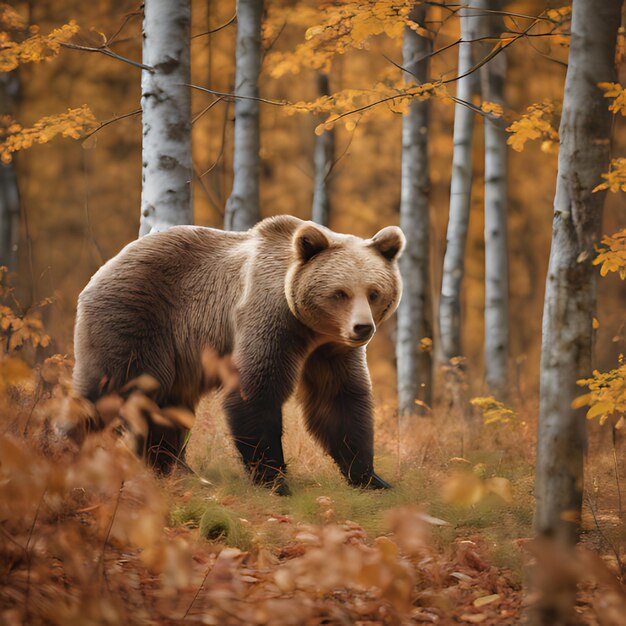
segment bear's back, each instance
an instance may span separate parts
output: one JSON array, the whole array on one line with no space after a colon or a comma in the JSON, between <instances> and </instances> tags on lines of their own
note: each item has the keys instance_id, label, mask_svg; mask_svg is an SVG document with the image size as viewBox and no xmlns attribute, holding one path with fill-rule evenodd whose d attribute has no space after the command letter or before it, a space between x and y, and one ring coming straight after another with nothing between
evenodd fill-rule
<instances>
[{"instance_id":1,"label":"bear's back","mask_svg":"<svg viewBox=\"0 0 626 626\"><path fill-rule=\"evenodd\" d=\"M202 351L209 348L222 355L232 352L235 339L234 328L237 306L251 290L257 294L273 292L272 301L278 306L277 297L282 299L283 281L291 251L291 237L302 221L287 215L265 219L247 233L229 232L197 226L178 226L163 232L151 234L129 244L95 274L79 298L75 330L75 385L79 393L91 398L99 396L102 379L108 380L108 390L119 389L129 378L142 373L149 373L158 379L166 394L181 386L181 379L196 387L201 377L199 367ZM253 298L252 304L256 309L257 298Z\"/></svg>"},{"instance_id":2,"label":"bear's back","mask_svg":"<svg viewBox=\"0 0 626 626\"><path fill-rule=\"evenodd\" d=\"M76 361L74 380L77 391L87 397L96 398L102 379L108 380L108 390L117 389L136 374L148 373L156 377L165 390L173 386L177 377L183 376L195 379L191 372L199 358L199 352L207 345L220 353L228 353L232 343L232 325L229 317L241 290L241 271L246 259L245 244L250 237L249 233L228 233L207 228L182 226L146 236L130 244L98 270L79 297L74 337Z\"/></svg>"}]
</instances>

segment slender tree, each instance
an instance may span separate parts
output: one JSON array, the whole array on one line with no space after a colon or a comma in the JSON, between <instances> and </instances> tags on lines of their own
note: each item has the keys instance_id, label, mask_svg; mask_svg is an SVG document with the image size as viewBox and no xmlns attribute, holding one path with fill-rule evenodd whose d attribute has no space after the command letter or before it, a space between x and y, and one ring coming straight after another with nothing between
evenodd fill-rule
<instances>
[{"instance_id":1,"label":"slender tree","mask_svg":"<svg viewBox=\"0 0 626 626\"><path fill-rule=\"evenodd\" d=\"M175 224L193 224L191 141L190 51L191 0L146 0L144 7L143 38L143 62L154 70L142 70L141 94L143 135L142 152L142 187L140 236L153 232L165 230Z\"/></svg>"},{"instance_id":2,"label":"slender tree","mask_svg":"<svg viewBox=\"0 0 626 626\"><path fill-rule=\"evenodd\" d=\"M14 272L17 268L20 212L20 205L18 185L14 161L6 164L0 164L0 266L5 266ZM11 72L0 73L0 111L14 115L19 95L19 84L18 69Z\"/></svg>"},{"instance_id":3,"label":"slender tree","mask_svg":"<svg viewBox=\"0 0 626 626\"><path fill-rule=\"evenodd\" d=\"M539 421L535 493L536 497L535 530L540 535L570 545L577 542L582 501L583 473L583 453L586 443L584 410L571 408L571 403L577 394L576 380L588 374L591 368L592 322L596 301L596 272L592 266L595 242L599 241L605 192L592 192L608 168L611 119L606 100L597 83L615 81L615 54L617 34L620 23L622 0L573 0L571 41L560 130L560 147L554 209L552 239L543 315ZM553 624L565 623L554 619Z\"/></svg>"},{"instance_id":4,"label":"slender tree","mask_svg":"<svg viewBox=\"0 0 626 626\"><path fill-rule=\"evenodd\" d=\"M453 154L449 217L446 248L444 258L441 293L439 307L439 326L442 355L445 361L461 354L461 330L460 314L461 288L464 271L464 259L470 208L472 176L472 138L474 122L474 112L464 104L456 103L453 135ZM462 77L457 82L456 98L467 103L479 91L478 73L470 71L474 64L471 40L476 39L479 19L472 8L463 8L459 10L461 26L461 35L463 42L459 44L458 75Z\"/></svg>"},{"instance_id":5,"label":"slender tree","mask_svg":"<svg viewBox=\"0 0 626 626\"><path fill-rule=\"evenodd\" d=\"M233 188L226 205L225 218L225 228L231 230L246 230L254 225L260 218L259 186L260 166L259 148L260 144L259 119L258 84L262 53L261 40L261 25L263 10L263 0L237 0L236 7L237 11L236 74L235 95L240 96L235 99L234 147L233 166L234 171Z\"/></svg>"},{"instance_id":6,"label":"slender tree","mask_svg":"<svg viewBox=\"0 0 626 626\"><path fill-rule=\"evenodd\" d=\"M484 222L485 258L485 312L484 316L485 336L485 374L488 387L496 396L501 396L506 392L509 348L508 297L507 196L507 135L502 118L484 117L485 156L484 171ZM503 107L505 103L506 53L501 53L483 66L480 71L481 94L483 100ZM498 39L503 31L502 17L496 11L502 8L502 0L475 0L474 6L485 11L480 17L478 31L480 37Z\"/></svg>"},{"instance_id":7,"label":"slender tree","mask_svg":"<svg viewBox=\"0 0 626 626\"><path fill-rule=\"evenodd\" d=\"M431 350L420 343L423 338L432 339L432 319L429 272L429 180L428 157L428 101L412 101L408 113L403 117L402 138L402 163L400 225L407 238L406 249L399 262L403 280L403 295L397 314L397 335L396 350L399 409L401 413L417 412L416 399L430 404L431 398ZM431 50L431 40L418 34L412 29L405 27L403 46L403 64L405 81L422 83L428 81L428 55ZM411 19L421 25L426 17L426 8L423 3L414 7L410 15Z\"/></svg>"},{"instance_id":8,"label":"slender tree","mask_svg":"<svg viewBox=\"0 0 626 626\"><path fill-rule=\"evenodd\" d=\"M330 200L328 179L334 163L335 142L333 129L329 129L316 136L314 154L314 188L312 206L312 221L325 226L329 226L330 208ZM317 77L319 96L330 95L328 74L319 72Z\"/></svg>"}]
</instances>

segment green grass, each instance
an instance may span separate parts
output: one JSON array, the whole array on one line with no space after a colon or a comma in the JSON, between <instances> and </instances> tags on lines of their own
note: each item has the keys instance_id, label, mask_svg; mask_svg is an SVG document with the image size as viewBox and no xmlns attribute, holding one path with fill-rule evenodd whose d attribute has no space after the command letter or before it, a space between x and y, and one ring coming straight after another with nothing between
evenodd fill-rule
<instances>
[{"instance_id":1,"label":"green grass","mask_svg":"<svg viewBox=\"0 0 626 626\"><path fill-rule=\"evenodd\" d=\"M512 501L508 503L492 493L473 506L464 506L444 501L441 489L450 473L459 467L459 463L450 463L450 458L458 455L459 428L447 422L424 421L415 451L408 442L402 451L402 461L399 465L393 440L388 440L376 456L376 471L395 486L391 490L373 491L349 487L331 460L320 450L293 415L288 413L284 441L289 470L288 481L292 496L280 497L252 484L244 472L219 413L211 412L212 427L206 427L191 443L190 462L204 481L195 476L186 476L169 483L172 494L172 524L190 524L200 528L203 536L239 547L255 545L281 547L293 538L293 525L280 523L273 516L288 516L296 524L320 524L328 521L327 508L332 509L330 520L340 522L349 520L361 526L371 539L387 531L385 518L390 508L417 504L428 513L450 523L433 529L435 541L443 549L460 539L477 538L488 548L494 564L520 571L520 552L514 540L530 536L533 510L532 485L532 468L516 434L509 433L509 441L493 442L493 431L485 432L485 439L464 454L468 471L477 464L483 465L479 473L484 478L499 476L510 480L513 493ZM330 499L330 505L318 502L321 496Z\"/></svg>"},{"instance_id":2,"label":"green grass","mask_svg":"<svg viewBox=\"0 0 626 626\"><path fill-rule=\"evenodd\" d=\"M334 521L350 520L362 526L371 539L386 532L385 515L390 508L408 505L421 505L430 514L447 521L450 525L434 528L435 541L443 549L458 539L478 536L487 548L495 565L521 572L520 552L513 540L529 536L532 519L532 494L528 468L508 467L500 460L497 475L511 478L514 499L509 504L492 493L473 506L463 506L443 501L440 488L447 472L440 468L436 469L405 467L395 481L393 490L373 491L349 487L332 465L322 466L315 475L298 470L288 476L292 496L280 497L252 484L238 468L225 471L223 461L215 468L205 465L204 475L213 485L207 485L194 476L182 478L174 486L171 524L189 524L199 527L202 536L244 549L256 544L280 547L290 536L286 527L272 519L272 515L287 515L296 523L324 523L327 506L317 502L321 496L329 498ZM385 477L393 475L393 458L381 457L378 464ZM496 475L491 464L494 459L479 453L470 462L486 462L486 475ZM193 494L184 502L179 501L182 492Z\"/></svg>"}]
</instances>

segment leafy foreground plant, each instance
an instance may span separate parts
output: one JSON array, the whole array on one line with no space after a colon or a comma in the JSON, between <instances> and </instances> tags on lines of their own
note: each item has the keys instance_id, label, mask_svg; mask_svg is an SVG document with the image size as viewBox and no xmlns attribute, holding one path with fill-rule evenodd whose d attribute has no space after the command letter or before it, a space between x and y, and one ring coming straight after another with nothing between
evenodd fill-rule
<instances>
[{"instance_id":1,"label":"leafy foreground plant","mask_svg":"<svg viewBox=\"0 0 626 626\"><path fill-rule=\"evenodd\" d=\"M512 616L519 608L519 588L503 573L483 560L478 546L470 540L457 544L446 554L437 553L431 540L431 526L441 523L415 509L392 510L387 518L391 534L370 542L362 528L349 522L322 526L292 525L290 542L274 552L256 542L248 552L198 540L198 531L164 528L166 512L157 482L126 449L105 435L90 437L80 451L57 456L54 460L37 453L33 443L4 435L0 441L0 502L1 530L0 606L3 624L44 624L167 623L174 619L213 624L245 623L302 624L328 619L349 622L366 619L381 623L396 623L404 617L435 619L442 615ZM202 533L224 523L226 540L232 531L230 514L217 505L206 508L199 525ZM477 609L476 598L490 596L489 603Z\"/></svg>"}]
</instances>

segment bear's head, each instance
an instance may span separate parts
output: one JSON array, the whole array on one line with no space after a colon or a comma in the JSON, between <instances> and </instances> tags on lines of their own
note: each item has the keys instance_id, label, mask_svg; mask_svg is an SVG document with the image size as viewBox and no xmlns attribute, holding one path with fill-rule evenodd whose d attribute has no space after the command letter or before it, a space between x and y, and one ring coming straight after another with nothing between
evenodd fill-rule
<instances>
[{"instance_id":1,"label":"bear's head","mask_svg":"<svg viewBox=\"0 0 626 626\"><path fill-rule=\"evenodd\" d=\"M390 226L383 229L370 239L364 240L354 236L338 234L308 221L293 234L291 262L285 284L286 296L291 311L298 320L321 335L349 346L358 346L366 344L374 334L376 327L394 312L399 303L402 287L397 261L405 245L405 237L398 227Z\"/></svg>"}]
</instances>

